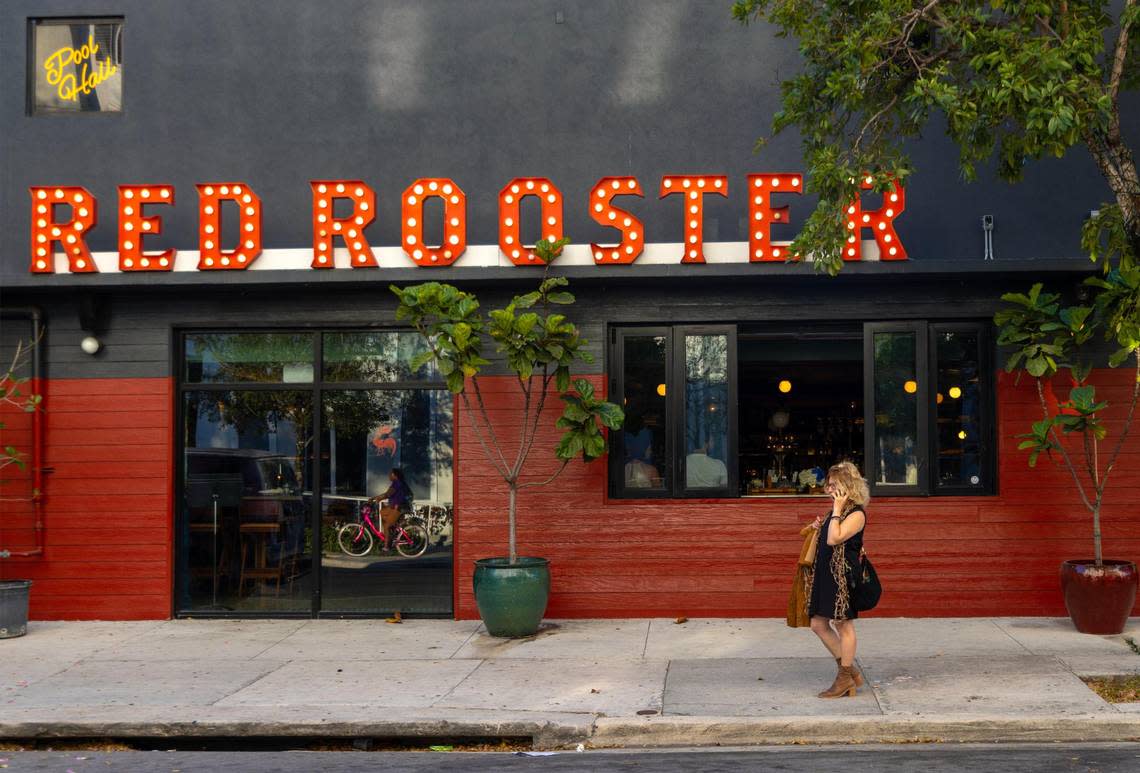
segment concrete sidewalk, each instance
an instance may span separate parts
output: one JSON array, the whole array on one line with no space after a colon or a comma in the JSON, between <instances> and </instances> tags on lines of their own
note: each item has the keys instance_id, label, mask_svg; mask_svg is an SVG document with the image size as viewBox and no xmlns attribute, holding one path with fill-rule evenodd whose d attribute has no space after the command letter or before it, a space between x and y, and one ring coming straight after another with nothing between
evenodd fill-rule
<instances>
[{"instance_id":1,"label":"concrete sidewalk","mask_svg":"<svg viewBox=\"0 0 1140 773\"><path fill-rule=\"evenodd\" d=\"M0 641L0 738L230 736L405 737L531 737L539 748L672 745L923 741L1140 740L1140 704L1107 704L1084 685L1079 676L1140 673L1140 657L1125 639L1140 642L1140 620L1133 620L1122 637L1078 635L1066 618L870 619L859 621L859 661L869 682L854 699L822 700L815 697L834 677L835 665L808 629L788 629L781 619L692 620L682 624L660 619L551 621L535 638L494 640L476 622L460 621L199 621L32 623L26 637Z\"/></svg>"}]
</instances>

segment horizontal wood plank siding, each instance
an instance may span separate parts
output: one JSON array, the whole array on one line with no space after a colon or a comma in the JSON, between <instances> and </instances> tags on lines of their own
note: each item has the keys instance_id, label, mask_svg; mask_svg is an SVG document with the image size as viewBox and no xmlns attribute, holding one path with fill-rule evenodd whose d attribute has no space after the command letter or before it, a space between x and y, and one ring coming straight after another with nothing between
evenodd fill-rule
<instances>
[{"instance_id":1,"label":"horizontal wood plank siding","mask_svg":"<svg viewBox=\"0 0 1140 773\"><path fill-rule=\"evenodd\" d=\"M830 507L822 498L637 501L608 499L605 461L574 463L551 486L519 493L519 553L550 557L553 582L547 617L742 616L783 616L800 541L799 526ZM980 497L877 498L871 504L866 543L886 588L881 605L871 615L896 616L1065 615L1057 578L1061 560L1092 556L1092 519L1080 502L1069 475L1044 458L1031 470L1015 436L1041 415L1033 385L1001 373L997 376L999 457L998 494ZM459 618L478 617L470 585L474 559L506 554L506 490L473 437L467 417L460 411L457 422L460 463L457 479L457 523L456 607ZM1113 475L1103 515L1105 557L1140 559L1140 434L1131 436ZM519 430L517 387L510 378L485 380L483 393L501 438ZM1098 371L1093 380L1109 385L1100 392L1115 403L1105 414L1112 437L1122 424L1131 371ZM536 443L530 474L536 479L556 469L550 451L557 439L553 410ZM598 389L606 388L602 378L591 377Z\"/></svg>"},{"instance_id":2,"label":"horizontal wood plank siding","mask_svg":"<svg viewBox=\"0 0 1140 773\"><path fill-rule=\"evenodd\" d=\"M50 379L43 388L45 413L44 484L44 556L37 558L15 558L0 562L0 578L33 579L30 614L33 619L158 619L171 617L172 581L172 381L167 378L131 379ZM13 550L30 548L34 540L32 511L29 503L8 501L8 485L0 506L0 544Z\"/></svg>"}]
</instances>

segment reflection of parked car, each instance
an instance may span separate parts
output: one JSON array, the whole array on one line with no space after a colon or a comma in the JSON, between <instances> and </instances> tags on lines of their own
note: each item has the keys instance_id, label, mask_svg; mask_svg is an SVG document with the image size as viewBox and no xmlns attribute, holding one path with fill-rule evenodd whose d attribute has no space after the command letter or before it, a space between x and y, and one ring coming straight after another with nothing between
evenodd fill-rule
<instances>
[{"instance_id":1,"label":"reflection of parked car","mask_svg":"<svg viewBox=\"0 0 1140 773\"><path fill-rule=\"evenodd\" d=\"M217 502L222 542L233 546L234 550L224 550L220 559L223 573L238 577L240 586L248 580L290 578L297 573L304 558L305 535L308 516L292 457L255 449L190 448L185 450L186 498L191 531L200 531L212 515L213 502Z\"/></svg>"},{"instance_id":2,"label":"reflection of parked car","mask_svg":"<svg viewBox=\"0 0 1140 773\"><path fill-rule=\"evenodd\" d=\"M241 475L243 483L242 496L299 495L300 485L295 472L292 457L254 449L189 448L185 450L187 479L208 475Z\"/></svg>"}]
</instances>

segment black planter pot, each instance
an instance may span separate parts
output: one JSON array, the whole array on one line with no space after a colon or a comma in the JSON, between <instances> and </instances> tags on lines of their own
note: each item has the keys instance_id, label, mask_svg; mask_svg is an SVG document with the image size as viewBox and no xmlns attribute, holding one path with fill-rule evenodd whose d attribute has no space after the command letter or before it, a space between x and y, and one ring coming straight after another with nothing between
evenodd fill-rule
<instances>
[{"instance_id":1,"label":"black planter pot","mask_svg":"<svg viewBox=\"0 0 1140 773\"><path fill-rule=\"evenodd\" d=\"M27 580L2 580L0 584L0 639L22 636L26 634L27 629L30 589L33 581Z\"/></svg>"},{"instance_id":2,"label":"black planter pot","mask_svg":"<svg viewBox=\"0 0 1140 773\"><path fill-rule=\"evenodd\" d=\"M1083 633L1103 635L1118 634L1123 631L1136 599L1138 579L1136 564L1130 561L1117 561L1105 560L1098 567L1093 559L1064 561L1061 565L1060 572L1062 590L1067 610L1077 630Z\"/></svg>"},{"instance_id":3,"label":"black planter pot","mask_svg":"<svg viewBox=\"0 0 1140 773\"><path fill-rule=\"evenodd\" d=\"M518 557L516 564L510 564L508 557L477 559L473 582L473 588L480 615L490 636L517 638L535 635L548 603L550 587L549 561L541 557Z\"/></svg>"}]
</instances>

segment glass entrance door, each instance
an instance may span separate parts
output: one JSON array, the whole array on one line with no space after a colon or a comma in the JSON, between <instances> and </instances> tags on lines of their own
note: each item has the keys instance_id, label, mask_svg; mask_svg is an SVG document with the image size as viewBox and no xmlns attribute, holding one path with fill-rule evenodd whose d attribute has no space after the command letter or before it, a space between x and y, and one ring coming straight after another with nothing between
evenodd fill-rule
<instances>
[{"instance_id":1,"label":"glass entrance door","mask_svg":"<svg viewBox=\"0 0 1140 773\"><path fill-rule=\"evenodd\" d=\"M327 391L323 405L321 432L321 564L322 610L329 612L396 612L418 614L450 614L452 597L451 395L445 390L373 390Z\"/></svg>"},{"instance_id":2,"label":"glass entrance door","mask_svg":"<svg viewBox=\"0 0 1140 773\"><path fill-rule=\"evenodd\" d=\"M400 331L365 332L203 332L184 335L180 393L181 447L178 491L175 606L182 613L231 615L282 614L451 615L453 607L452 398L430 367L414 373L409 364L423 346L416 334ZM379 509L376 496L396 507Z\"/></svg>"}]
</instances>

